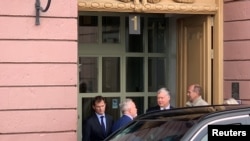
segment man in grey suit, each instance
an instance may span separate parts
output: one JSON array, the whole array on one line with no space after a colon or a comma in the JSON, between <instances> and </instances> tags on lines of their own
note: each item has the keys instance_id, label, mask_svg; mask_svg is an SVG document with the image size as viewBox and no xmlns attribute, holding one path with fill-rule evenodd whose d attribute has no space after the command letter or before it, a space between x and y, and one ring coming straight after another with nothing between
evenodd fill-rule
<instances>
[{"instance_id":1,"label":"man in grey suit","mask_svg":"<svg viewBox=\"0 0 250 141\"><path fill-rule=\"evenodd\" d=\"M82 141L99 141L104 140L110 133L111 135L111 131L113 124L113 119L110 115L106 114L105 113L106 104L105 99L101 96L96 96L92 102L92 107L95 112L95 113L86 119L83 124L83 134Z\"/></svg>"}]
</instances>

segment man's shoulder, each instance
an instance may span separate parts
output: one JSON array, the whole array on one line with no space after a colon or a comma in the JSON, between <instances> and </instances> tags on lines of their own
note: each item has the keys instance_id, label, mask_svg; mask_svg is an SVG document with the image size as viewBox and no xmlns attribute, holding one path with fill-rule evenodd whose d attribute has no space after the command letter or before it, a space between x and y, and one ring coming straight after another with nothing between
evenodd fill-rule
<instances>
[{"instance_id":1,"label":"man's shoulder","mask_svg":"<svg viewBox=\"0 0 250 141\"><path fill-rule=\"evenodd\" d=\"M194 102L193 105L194 106L198 106L209 105L205 100L200 97L197 99L198 100Z\"/></svg>"},{"instance_id":2,"label":"man's shoulder","mask_svg":"<svg viewBox=\"0 0 250 141\"><path fill-rule=\"evenodd\" d=\"M92 114L88 116L85 120L85 121L89 121L94 119L98 117L94 114Z\"/></svg>"},{"instance_id":3,"label":"man's shoulder","mask_svg":"<svg viewBox=\"0 0 250 141\"><path fill-rule=\"evenodd\" d=\"M106 118L114 119L113 118L111 115L107 114L105 114Z\"/></svg>"},{"instance_id":4,"label":"man's shoulder","mask_svg":"<svg viewBox=\"0 0 250 141\"><path fill-rule=\"evenodd\" d=\"M83 124L88 125L86 126L91 126L92 124L96 122L96 120L98 120L96 116L96 115L93 114L89 116L83 120Z\"/></svg>"},{"instance_id":5,"label":"man's shoulder","mask_svg":"<svg viewBox=\"0 0 250 141\"><path fill-rule=\"evenodd\" d=\"M203 98L200 102L200 104L204 105L208 105L208 104Z\"/></svg>"},{"instance_id":6,"label":"man's shoulder","mask_svg":"<svg viewBox=\"0 0 250 141\"><path fill-rule=\"evenodd\" d=\"M160 109L160 108L157 104L157 106L150 107L149 109Z\"/></svg>"},{"instance_id":7,"label":"man's shoulder","mask_svg":"<svg viewBox=\"0 0 250 141\"><path fill-rule=\"evenodd\" d=\"M129 116L125 115L121 116L117 121L118 122L122 122L132 120Z\"/></svg>"},{"instance_id":8,"label":"man's shoulder","mask_svg":"<svg viewBox=\"0 0 250 141\"><path fill-rule=\"evenodd\" d=\"M151 107L150 107L145 111L148 112L158 110L160 110L160 108L157 104L157 106Z\"/></svg>"},{"instance_id":9,"label":"man's shoulder","mask_svg":"<svg viewBox=\"0 0 250 141\"><path fill-rule=\"evenodd\" d=\"M132 120L130 116L126 115L123 115L121 118L128 120Z\"/></svg>"},{"instance_id":10,"label":"man's shoulder","mask_svg":"<svg viewBox=\"0 0 250 141\"><path fill-rule=\"evenodd\" d=\"M112 123L114 122L114 120L112 116L108 114L105 114L106 120Z\"/></svg>"}]
</instances>

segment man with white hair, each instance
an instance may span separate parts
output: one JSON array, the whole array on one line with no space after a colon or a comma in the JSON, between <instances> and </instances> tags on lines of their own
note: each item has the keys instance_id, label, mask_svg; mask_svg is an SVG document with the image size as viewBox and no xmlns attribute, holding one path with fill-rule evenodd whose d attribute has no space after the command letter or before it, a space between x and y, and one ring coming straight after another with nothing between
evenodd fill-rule
<instances>
[{"instance_id":1,"label":"man with white hair","mask_svg":"<svg viewBox=\"0 0 250 141\"><path fill-rule=\"evenodd\" d=\"M237 100L231 97L231 98L224 100L224 104L230 105L231 104L240 104Z\"/></svg>"},{"instance_id":2,"label":"man with white hair","mask_svg":"<svg viewBox=\"0 0 250 141\"><path fill-rule=\"evenodd\" d=\"M116 131L118 129L131 121L137 116L137 109L135 104L132 99L128 98L126 99L122 102L119 104L121 113L122 113L122 117L121 117L114 123L112 128L112 132Z\"/></svg>"},{"instance_id":3,"label":"man with white hair","mask_svg":"<svg viewBox=\"0 0 250 141\"><path fill-rule=\"evenodd\" d=\"M146 114L148 112L160 110L166 110L174 108L174 107L170 105L170 93L168 89L166 88L160 88L157 92L157 104L159 105L152 107L150 107L150 108L146 110Z\"/></svg>"}]
</instances>

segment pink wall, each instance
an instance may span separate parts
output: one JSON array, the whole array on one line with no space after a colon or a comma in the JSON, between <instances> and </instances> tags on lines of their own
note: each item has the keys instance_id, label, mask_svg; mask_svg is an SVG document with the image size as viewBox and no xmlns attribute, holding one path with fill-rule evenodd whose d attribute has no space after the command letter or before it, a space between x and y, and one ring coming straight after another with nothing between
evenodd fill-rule
<instances>
[{"instance_id":1,"label":"pink wall","mask_svg":"<svg viewBox=\"0 0 250 141\"><path fill-rule=\"evenodd\" d=\"M46 13L40 12L40 26L35 25L35 0L0 0L0 19L0 141L67 141L77 141L77 75L77 17L78 13L77 6L77 0L52 0L49 10ZM40 0L44 9L48 0Z\"/></svg>"},{"instance_id":2,"label":"pink wall","mask_svg":"<svg viewBox=\"0 0 250 141\"><path fill-rule=\"evenodd\" d=\"M229 0L224 0L224 57L224 94L225 98L230 97L232 92L231 87L232 82L239 82L239 87L240 99L242 99L244 103L250 103L250 70L249 72L250 66L250 19L250 14L249 16L250 10L250 1L239 0L235 1Z\"/></svg>"}]
</instances>

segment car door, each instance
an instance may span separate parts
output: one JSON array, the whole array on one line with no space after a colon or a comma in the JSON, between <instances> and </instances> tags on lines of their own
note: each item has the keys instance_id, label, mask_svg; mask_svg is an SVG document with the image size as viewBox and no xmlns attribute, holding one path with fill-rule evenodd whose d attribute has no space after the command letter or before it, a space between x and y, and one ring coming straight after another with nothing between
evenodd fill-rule
<instances>
[{"instance_id":1,"label":"car door","mask_svg":"<svg viewBox=\"0 0 250 141\"><path fill-rule=\"evenodd\" d=\"M250 119L249 115L250 111L248 110L241 111L233 110L235 111L224 113L225 112L219 113L214 113L213 115L209 115L209 117L204 120L203 120L191 128L184 136L182 140L185 141L207 141L208 139L208 125L249 125L250 123Z\"/></svg>"}]
</instances>

